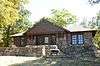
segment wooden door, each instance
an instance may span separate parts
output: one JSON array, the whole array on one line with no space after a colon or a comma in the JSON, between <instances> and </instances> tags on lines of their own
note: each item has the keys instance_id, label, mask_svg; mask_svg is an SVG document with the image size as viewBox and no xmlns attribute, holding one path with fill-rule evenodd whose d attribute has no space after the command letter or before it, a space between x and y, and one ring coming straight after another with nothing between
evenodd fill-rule
<instances>
[{"instance_id":1,"label":"wooden door","mask_svg":"<svg viewBox=\"0 0 100 66\"><path fill-rule=\"evenodd\" d=\"M44 37L42 36L36 36L36 44L39 45L43 45L44 43Z\"/></svg>"},{"instance_id":2,"label":"wooden door","mask_svg":"<svg viewBox=\"0 0 100 66\"><path fill-rule=\"evenodd\" d=\"M56 43L56 36L55 35L51 35L50 39L50 43L51 45L55 45Z\"/></svg>"}]
</instances>

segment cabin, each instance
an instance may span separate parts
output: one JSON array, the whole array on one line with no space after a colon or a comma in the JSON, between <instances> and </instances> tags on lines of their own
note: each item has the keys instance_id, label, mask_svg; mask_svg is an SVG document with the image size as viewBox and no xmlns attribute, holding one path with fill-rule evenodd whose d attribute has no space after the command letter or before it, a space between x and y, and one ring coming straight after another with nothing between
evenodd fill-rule
<instances>
[{"instance_id":1,"label":"cabin","mask_svg":"<svg viewBox=\"0 0 100 66\"><path fill-rule=\"evenodd\" d=\"M53 24L53 23L50 22L45 19L41 19L43 20L40 20L40 22L36 23L33 27L29 29L25 32L12 35L11 35L13 38L14 45L18 46L19 47L23 47L27 45L55 45L60 41L66 43L67 43L68 39L67 41L68 38L66 37L69 35L67 35L70 31L67 30L63 28Z\"/></svg>"},{"instance_id":2,"label":"cabin","mask_svg":"<svg viewBox=\"0 0 100 66\"><path fill-rule=\"evenodd\" d=\"M66 47L67 46L72 46L70 47L75 46L82 46L86 48L87 46L88 48L92 46L93 48L93 42L92 40L95 35L96 31L97 30L92 29L88 30L84 30L80 29L81 30L76 30L72 31L64 28L62 27L60 27L56 25L51 22L50 22L46 19L41 19L38 23L34 24L32 28L30 28L25 32L12 35L11 35L13 39L13 44L17 46L18 47L24 47L28 45L34 45L32 46L36 45L34 46L39 45L57 45L61 47L62 48Z\"/></svg>"},{"instance_id":3,"label":"cabin","mask_svg":"<svg viewBox=\"0 0 100 66\"><path fill-rule=\"evenodd\" d=\"M90 29L92 30L79 30L75 31L77 30L71 31L66 29L62 27L60 27L52 23L45 19L41 19L38 23L36 23L33 27L29 29L25 32L12 35L10 36L12 36L14 45L18 46L19 47L23 47L27 45L55 45L60 42L64 44L75 45L82 45L86 44L91 45L93 44L92 38L94 37L96 30Z\"/></svg>"}]
</instances>

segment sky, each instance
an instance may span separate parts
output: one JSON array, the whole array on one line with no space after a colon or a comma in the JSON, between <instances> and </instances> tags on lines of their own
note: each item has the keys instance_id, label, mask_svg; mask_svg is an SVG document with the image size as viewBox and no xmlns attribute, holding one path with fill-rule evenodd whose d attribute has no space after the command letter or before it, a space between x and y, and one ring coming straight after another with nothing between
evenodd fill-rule
<instances>
[{"instance_id":1,"label":"sky","mask_svg":"<svg viewBox=\"0 0 100 66\"><path fill-rule=\"evenodd\" d=\"M39 20L41 18L47 16L49 16L51 12L51 9L64 9L62 8L66 9L72 13L72 14L77 16L79 20L79 21L83 19L84 17L89 18L95 16L96 14L100 9L100 5L90 6L88 2L88 0L30 0L30 2L27 6L26 8L31 12L31 16L30 19L34 24L34 22Z\"/></svg>"}]
</instances>

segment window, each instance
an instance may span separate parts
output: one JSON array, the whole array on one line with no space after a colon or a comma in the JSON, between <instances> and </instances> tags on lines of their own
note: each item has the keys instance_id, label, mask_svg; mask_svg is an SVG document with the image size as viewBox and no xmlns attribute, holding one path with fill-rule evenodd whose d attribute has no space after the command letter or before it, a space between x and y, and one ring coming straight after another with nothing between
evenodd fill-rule
<instances>
[{"instance_id":1,"label":"window","mask_svg":"<svg viewBox=\"0 0 100 66\"><path fill-rule=\"evenodd\" d=\"M45 41L43 42L48 43L49 42L49 38L47 37L45 37Z\"/></svg>"},{"instance_id":2,"label":"window","mask_svg":"<svg viewBox=\"0 0 100 66\"><path fill-rule=\"evenodd\" d=\"M78 44L83 44L83 35L78 35Z\"/></svg>"},{"instance_id":3,"label":"window","mask_svg":"<svg viewBox=\"0 0 100 66\"><path fill-rule=\"evenodd\" d=\"M21 45L25 44L24 43L24 37L21 37Z\"/></svg>"},{"instance_id":4,"label":"window","mask_svg":"<svg viewBox=\"0 0 100 66\"><path fill-rule=\"evenodd\" d=\"M72 35L72 44L77 44L77 35Z\"/></svg>"},{"instance_id":5,"label":"window","mask_svg":"<svg viewBox=\"0 0 100 66\"><path fill-rule=\"evenodd\" d=\"M75 34L73 35L72 36L72 44L83 44L84 43L84 39L82 34Z\"/></svg>"}]
</instances>

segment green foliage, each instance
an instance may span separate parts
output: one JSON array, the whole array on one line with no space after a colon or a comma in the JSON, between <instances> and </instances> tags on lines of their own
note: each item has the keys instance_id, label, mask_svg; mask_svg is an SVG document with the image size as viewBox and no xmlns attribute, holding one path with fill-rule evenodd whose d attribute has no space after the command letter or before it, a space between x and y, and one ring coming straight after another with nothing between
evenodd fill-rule
<instances>
[{"instance_id":1,"label":"green foliage","mask_svg":"<svg viewBox=\"0 0 100 66\"><path fill-rule=\"evenodd\" d=\"M75 22L76 22L76 16L73 15L68 11L64 9L60 10L52 9L51 12L52 10L52 14L50 18L48 18L52 21L50 22L53 22L59 26L65 27L66 26L69 24L71 24Z\"/></svg>"},{"instance_id":2,"label":"green foliage","mask_svg":"<svg viewBox=\"0 0 100 66\"><path fill-rule=\"evenodd\" d=\"M96 18L93 17L93 18L88 21L87 19L83 19L83 20L80 25L81 25L85 28L91 28L91 29L99 27L97 25Z\"/></svg>"},{"instance_id":3,"label":"green foliage","mask_svg":"<svg viewBox=\"0 0 100 66\"><path fill-rule=\"evenodd\" d=\"M91 20L87 21L87 19L83 19L83 22L80 24L84 27L89 28L94 29L92 28L99 29L100 29L100 11L98 12L96 17L92 17Z\"/></svg>"},{"instance_id":4,"label":"green foliage","mask_svg":"<svg viewBox=\"0 0 100 66\"><path fill-rule=\"evenodd\" d=\"M3 35L2 33L3 38L2 38L4 45L4 47L8 47L9 46L11 42L9 41L11 40L10 36L11 32L10 33L11 29L11 26L6 26L8 27L4 27L3 30Z\"/></svg>"},{"instance_id":5,"label":"green foliage","mask_svg":"<svg viewBox=\"0 0 100 66\"><path fill-rule=\"evenodd\" d=\"M92 20L87 23L89 25L86 25L86 24L87 21L85 21L87 20L83 21L81 25L85 26L83 27L94 29L94 28L98 30L100 30L100 10L97 14L96 18L93 17ZM97 31L93 39L94 42L96 47L99 48L100 48L100 31Z\"/></svg>"},{"instance_id":6,"label":"green foliage","mask_svg":"<svg viewBox=\"0 0 100 66\"><path fill-rule=\"evenodd\" d=\"M16 21L15 25L10 25L12 26L9 25L3 28L3 35L2 33L3 37L4 46L6 46L6 47L10 45L11 43L11 39L10 35L12 35L12 34L21 32L25 31L30 27L32 26L31 22L28 20L29 12L30 11L24 10L22 11L21 9L20 14L23 18L19 19L21 20Z\"/></svg>"},{"instance_id":7,"label":"green foliage","mask_svg":"<svg viewBox=\"0 0 100 66\"><path fill-rule=\"evenodd\" d=\"M94 40L95 44L96 47L99 48L100 48L100 31L97 31L97 32L93 40Z\"/></svg>"},{"instance_id":8,"label":"green foliage","mask_svg":"<svg viewBox=\"0 0 100 66\"><path fill-rule=\"evenodd\" d=\"M23 4L23 3L27 3L25 2L29 0L0 0L0 7L2 7L2 9L0 9L0 31L2 35L2 37L3 43L5 47L9 46L11 44L10 40L11 41L10 35L14 33L21 32L22 32L28 29L31 25L31 23L28 18L30 16L30 12L28 10L24 9Z\"/></svg>"},{"instance_id":9,"label":"green foliage","mask_svg":"<svg viewBox=\"0 0 100 66\"><path fill-rule=\"evenodd\" d=\"M10 32L9 34L10 30L9 32L11 26L15 24L18 19L19 21L20 16L21 17L19 13L19 10L20 0L0 0L0 9L1 7L0 12L0 32L2 32L3 42L7 44L5 45L8 45L8 41L9 39L10 41L9 36ZM6 40L5 41L5 39L6 39Z\"/></svg>"},{"instance_id":10,"label":"green foliage","mask_svg":"<svg viewBox=\"0 0 100 66\"><path fill-rule=\"evenodd\" d=\"M100 11L98 12L96 17L97 17L96 21L96 25L98 29L98 31L97 31L95 36L94 39L95 45L98 46L96 47L100 49Z\"/></svg>"},{"instance_id":11,"label":"green foliage","mask_svg":"<svg viewBox=\"0 0 100 66\"><path fill-rule=\"evenodd\" d=\"M80 24L84 27L85 27L93 29L93 28L100 29L100 10L96 15L96 17L92 17L92 19L88 21L86 20L88 19L83 19L83 22Z\"/></svg>"},{"instance_id":12,"label":"green foliage","mask_svg":"<svg viewBox=\"0 0 100 66\"><path fill-rule=\"evenodd\" d=\"M0 0L0 9L1 7L0 12L0 27L4 27L8 25L12 25L16 23L16 21L18 21L22 16L19 14L20 10L20 5L21 5L27 1L29 0Z\"/></svg>"},{"instance_id":13,"label":"green foliage","mask_svg":"<svg viewBox=\"0 0 100 66\"><path fill-rule=\"evenodd\" d=\"M25 31L32 26L32 22L30 22L28 18L29 18L30 15L30 12L29 11L23 8L23 9L21 9L20 14L23 17L17 21L16 21L16 25L13 26L13 29L15 29L13 30L14 33L21 32ZM15 31L15 32L14 31Z\"/></svg>"},{"instance_id":14,"label":"green foliage","mask_svg":"<svg viewBox=\"0 0 100 66\"><path fill-rule=\"evenodd\" d=\"M19 9L20 0L0 0L0 9L1 7L0 12L0 27L4 27L5 26L10 25L16 22L16 19L17 21L20 17L18 7Z\"/></svg>"}]
</instances>

